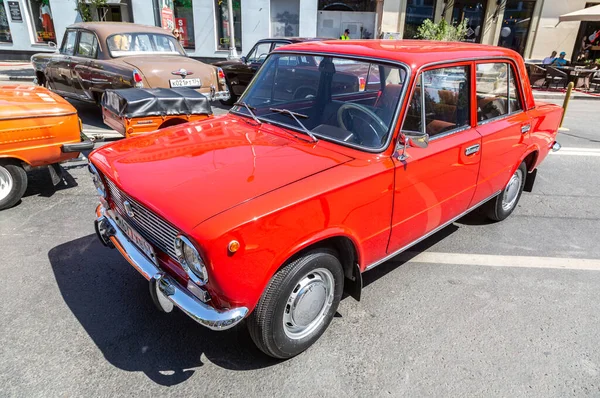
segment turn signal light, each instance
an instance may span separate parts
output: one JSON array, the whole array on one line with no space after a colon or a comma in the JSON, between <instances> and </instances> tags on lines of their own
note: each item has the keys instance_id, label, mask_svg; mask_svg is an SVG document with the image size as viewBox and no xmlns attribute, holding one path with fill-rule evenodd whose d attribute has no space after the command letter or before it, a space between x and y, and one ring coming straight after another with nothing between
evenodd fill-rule
<instances>
[{"instance_id":1,"label":"turn signal light","mask_svg":"<svg viewBox=\"0 0 600 398\"><path fill-rule=\"evenodd\" d=\"M221 68L217 68L217 74L219 82L219 83L224 85L225 83L225 76L224 72Z\"/></svg>"},{"instance_id":2,"label":"turn signal light","mask_svg":"<svg viewBox=\"0 0 600 398\"><path fill-rule=\"evenodd\" d=\"M139 71L135 70L134 70L133 74L133 78L135 83L135 87L138 88L142 88L143 86L143 79Z\"/></svg>"}]
</instances>

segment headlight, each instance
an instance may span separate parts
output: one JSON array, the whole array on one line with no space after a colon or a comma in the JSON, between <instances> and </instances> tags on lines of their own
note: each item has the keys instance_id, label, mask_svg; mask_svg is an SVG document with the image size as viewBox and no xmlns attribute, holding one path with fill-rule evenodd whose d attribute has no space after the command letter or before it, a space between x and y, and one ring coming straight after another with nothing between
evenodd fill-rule
<instances>
[{"instance_id":1,"label":"headlight","mask_svg":"<svg viewBox=\"0 0 600 398\"><path fill-rule=\"evenodd\" d=\"M92 179L96 188L97 191L100 196L106 199L106 189L104 184L102 178L97 170L94 165L90 162L88 165L88 169L89 171L92 175Z\"/></svg>"},{"instance_id":2,"label":"headlight","mask_svg":"<svg viewBox=\"0 0 600 398\"><path fill-rule=\"evenodd\" d=\"M193 281L199 284L205 284L208 280L208 275L206 271L206 267L199 253L192 243L185 236L179 235L175 240L175 250L179 261Z\"/></svg>"}]
</instances>

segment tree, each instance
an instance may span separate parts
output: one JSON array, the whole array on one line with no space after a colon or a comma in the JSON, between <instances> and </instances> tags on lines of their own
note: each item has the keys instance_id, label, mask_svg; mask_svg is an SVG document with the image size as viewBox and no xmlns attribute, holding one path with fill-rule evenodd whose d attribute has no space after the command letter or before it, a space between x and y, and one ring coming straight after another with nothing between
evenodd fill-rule
<instances>
[{"instance_id":1,"label":"tree","mask_svg":"<svg viewBox=\"0 0 600 398\"><path fill-rule=\"evenodd\" d=\"M456 26L450 25L444 18L437 24L427 18L418 29L417 37L425 40L448 41L462 41L466 38L468 27L467 28L468 19L464 19L461 23Z\"/></svg>"},{"instance_id":2,"label":"tree","mask_svg":"<svg viewBox=\"0 0 600 398\"><path fill-rule=\"evenodd\" d=\"M105 8L107 4L107 0L77 0L76 4L76 8L75 10L79 13L81 17L83 22L89 22L93 20L92 14L92 10L91 6L93 5L97 8ZM104 11L104 16L106 13Z\"/></svg>"}]
</instances>

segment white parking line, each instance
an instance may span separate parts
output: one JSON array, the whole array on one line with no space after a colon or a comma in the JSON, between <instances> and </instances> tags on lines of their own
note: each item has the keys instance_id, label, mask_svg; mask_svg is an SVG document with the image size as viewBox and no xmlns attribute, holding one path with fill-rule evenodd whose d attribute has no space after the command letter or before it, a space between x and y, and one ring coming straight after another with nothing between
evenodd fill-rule
<instances>
[{"instance_id":1,"label":"white parking line","mask_svg":"<svg viewBox=\"0 0 600 398\"><path fill-rule=\"evenodd\" d=\"M586 259L566 258L527 256L492 255L457 253L425 252L406 252L393 259L393 261L404 261L415 263L449 264L460 265L469 265L499 267L536 268L559 269L579 270L600 271L600 259Z\"/></svg>"},{"instance_id":2,"label":"white parking line","mask_svg":"<svg viewBox=\"0 0 600 398\"><path fill-rule=\"evenodd\" d=\"M595 157L600 156L600 148L582 148L562 147L559 151L555 152L549 152L553 155L574 156L590 156Z\"/></svg>"}]
</instances>

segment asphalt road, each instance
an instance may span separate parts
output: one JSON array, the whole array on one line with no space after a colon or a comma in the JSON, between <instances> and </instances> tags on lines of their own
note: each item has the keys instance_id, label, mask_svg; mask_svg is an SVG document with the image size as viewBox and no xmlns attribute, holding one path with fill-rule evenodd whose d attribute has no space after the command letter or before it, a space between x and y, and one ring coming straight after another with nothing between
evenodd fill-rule
<instances>
[{"instance_id":1,"label":"asphalt road","mask_svg":"<svg viewBox=\"0 0 600 398\"><path fill-rule=\"evenodd\" d=\"M243 325L221 333L207 331L177 310L170 314L158 313L149 299L147 282L115 251L102 247L94 235L93 220L97 199L83 160L65 164L66 183L54 189L45 173L35 172L25 197L16 207L0 212L0 272L3 277L0 293L0 396L50 397L55 396L343 396L529 396L600 396L600 351L598 335L600 328L600 232L600 116L597 102L573 101L565 125L569 129L558 136L565 149L550 156L540 168L534 192L524 194L514 214L502 223L490 223L476 213L467 216L400 256L365 274L365 286L361 303L345 297L333 322L318 343L300 356L283 362L267 358L254 347Z\"/></svg>"}]
</instances>

